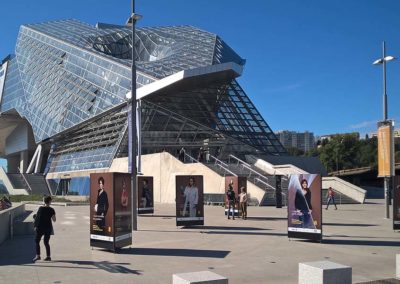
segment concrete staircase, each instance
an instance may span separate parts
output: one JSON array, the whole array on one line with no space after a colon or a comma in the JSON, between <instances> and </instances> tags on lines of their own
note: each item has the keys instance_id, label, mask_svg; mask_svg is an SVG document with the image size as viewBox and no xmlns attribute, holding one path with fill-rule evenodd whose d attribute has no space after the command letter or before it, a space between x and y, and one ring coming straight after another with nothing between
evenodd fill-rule
<instances>
[{"instance_id":1,"label":"concrete staircase","mask_svg":"<svg viewBox=\"0 0 400 284\"><path fill-rule=\"evenodd\" d=\"M15 188L24 189L30 194L49 195L51 194L45 179L44 175L40 174L28 174L12 173L8 173L7 175L14 189Z\"/></svg>"},{"instance_id":2,"label":"concrete staircase","mask_svg":"<svg viewBox=\"0 0 400 284\"><path fill-rule=\"evenodd\" d=\"M261 189L263 193L258 198L250 197L250 203L254 205L265 206L275 206L276 202L276 195L275 191L276 183L276 179L274 175L270 175L251 165L233 156L228 162L224 162L217 159L213 156L214 163L205 163L205 165L217 173L222 176L237 175L235 176L246 177L248 182L249 182L255 187ZM287 179L284 177L282 180L283 205L286 205Z\"/></svg>"},{"instance_id":3,"label":"concrete staircase","mask_svg":"<svg viewBox=\"0 0 400 284\"><path fill-rule=\"evenodd\" d=\"M26 183L21 175L22 174L16 173L14 174L7 174L8 177L11 183L14 188L23 188L29 190L29 189Z\"/></svg>"},{"instance_id":4,"label":"concrete staircase","mask_svg":"<svg viewBox=\"0 0 400 284\"><path fill-rule=\"evenodd\" d=\"M24 176L29 185L32 190L32 194L51 195L51 193L46 182L44 175L40 174L24 174Z\"/></svg>"}]
</instances>

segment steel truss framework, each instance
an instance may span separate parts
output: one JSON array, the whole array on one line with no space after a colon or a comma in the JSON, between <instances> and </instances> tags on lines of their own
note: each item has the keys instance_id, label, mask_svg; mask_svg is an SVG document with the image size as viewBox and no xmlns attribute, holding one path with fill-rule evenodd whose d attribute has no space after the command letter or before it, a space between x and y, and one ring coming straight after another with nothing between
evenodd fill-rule
<instances>
[{"instance_id":1,"label":"steel truss framework","mask_svg":"<svg viewBox=\"0 0 400 284\"><path fill-rule=\"evenodd\" d=\"M31 124L36 144L45 145L49 149L46 172L60 172L106 168L110 166L114 157L127 156L127 109L125 96L130 89L131 41L132 36L127 27L100 23L96 27L74 20L64 20L21 26L14 56L9 58L0 110L2 114L17 113ZM142 97L142 153L150 153L165 149L172 152L183 146L194 151L203 146L216 156L232 153L240 157L247 153L278 155L287 153L268 125L235 79L241 73L226 71L227 76L210 78L197 84L175 84ZM189 26L138 28L135 37L135 43L138 89L184 71L207 69L211 75L216 66L225 66L232 63L242 67L246 62L238 55L217 35Z\"/></svg>"}]
</instances>

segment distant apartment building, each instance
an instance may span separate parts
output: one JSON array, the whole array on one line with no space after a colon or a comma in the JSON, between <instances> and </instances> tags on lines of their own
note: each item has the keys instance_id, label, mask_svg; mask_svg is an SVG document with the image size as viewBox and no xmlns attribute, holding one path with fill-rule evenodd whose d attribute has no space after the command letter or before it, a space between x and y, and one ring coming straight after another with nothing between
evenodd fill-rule
<instances>
[{"instance_id":1,"label":"distant apartment building","mask_svg":"<svg viewBox=\"0 0 400 284\"><path fill-rule=\"evenodd\" d=\"M394 129L393 134L394 138L400 138L400 129ZM371 137L377 137L377 132L372 132L374 133L370 133L369 136L369 137L373 138Z\"/></svg>"},{"instance_id":2,"label":"distant apartment building","mask_svg":"<svg viewBox=\"0 0 400 284\"><path fill-rule=\"evenodd\" d=\"M360 133L358 132L353 132L349 133L343 133L329 134L323 135L316 137L316 140L319 141L328 140L328 141L332 139L333 137L342 135L350 135L354 136L358 139L360 139Z\"/></svg>"},{"instance_id":3,"label":"distant apartment building","mask_svg":"<svg viewBox=\"0 0 400 284\"><path fill-rule=\"evenodd\" d=\"M281 143L287 149L292 147L295 148L299 149L305 152L310 150L314 148L315 143L314 134L311 132L306 131L304 132L298 132L292 131L285 130L281 131L278 131L276 134Z\"/></svg>"}]
</instances>

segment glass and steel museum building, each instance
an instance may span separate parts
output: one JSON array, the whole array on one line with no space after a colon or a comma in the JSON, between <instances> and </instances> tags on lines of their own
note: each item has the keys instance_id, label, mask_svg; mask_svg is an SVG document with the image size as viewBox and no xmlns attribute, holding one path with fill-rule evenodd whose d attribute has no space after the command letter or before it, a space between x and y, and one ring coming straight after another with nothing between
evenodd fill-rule
<instances>
[{"instance_id":1,"label":"glass and steel museum building","mask_svg":"<svg viewBox=\"0 0 400 284\"><path fill-rule=\"evenodd\" d=\"M74 172L83 171L87 173L101 169L108 169L115 158L128 156L127 94L131 86L132 38L130 27L99 23L94 26L75 20L63 20L21 26L18 37L14 55L9 55L0 64L0 157L8 160L8 173L33 173L49 175L56 179ZM242 73L245 61L217 35L189 26L171 26L167 27L137 27L134 46L137 72L137 93L139 105L142 155L164 151L174 154L183 146L188 154L194 156L200 147L206 148L209 153L222 159L233 152L239 158L248 154L259 155L281 155L287 152L236 80Z\"/></svg>"}]
</instances>

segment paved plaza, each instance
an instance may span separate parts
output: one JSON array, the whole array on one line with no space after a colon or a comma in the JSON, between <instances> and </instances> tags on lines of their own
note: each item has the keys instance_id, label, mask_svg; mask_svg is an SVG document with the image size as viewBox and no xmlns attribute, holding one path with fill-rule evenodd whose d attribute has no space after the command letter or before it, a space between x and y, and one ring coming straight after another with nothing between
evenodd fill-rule
<instances>
[{"instance_id":1,"label":"paved plaza","mask_svg":"<svg viewBox=\"0 0 400 284\"><path fill-rule=\"evenodd\" d=\"M322 260L328 260L353 267L353 283L356 283L395 277L395 256L400 253L400 233L392 231L392 221L384 219L384 209L383 200L367 200L367 204L359 205L340 205L338 210L323 210L323 231L324 239L322 244L287 238L287 229L286 208L278 209L271 207L249 207L249 220L228 220L223 216L223 207L213 206L205 206L205 225L191 228L175 227L175 205L156 205L155 215L140 216L138 220L138 231L134 233L133 245L116 254L89 246L89 206L55 207L57 214L57 221L55 225L55 234L50 241L53 261L49 262L39 261L33 264L32 259L35 255L33 236L19 236L0 245L0 283L172 283L172 274L177 273L208 270L229 278L229 283L297 283L298 275L298 263ZM36 210L38 206L28 205L26 210Z\"/></svg>"}]
</instances>

